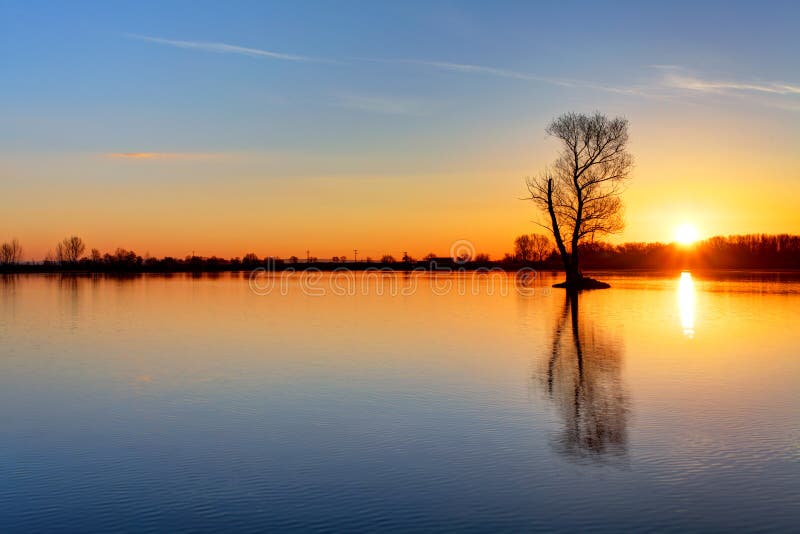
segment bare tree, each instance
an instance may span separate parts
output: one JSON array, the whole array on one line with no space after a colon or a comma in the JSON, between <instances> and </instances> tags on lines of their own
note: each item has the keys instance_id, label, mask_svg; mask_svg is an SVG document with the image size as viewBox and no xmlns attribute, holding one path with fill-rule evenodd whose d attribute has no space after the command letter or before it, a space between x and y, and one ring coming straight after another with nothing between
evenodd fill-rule
<instances>
[{"instance_id":1,"label":"bare tree","mask_svg":"<svg viewBox=\"0 0 800 534\"><path fill-rule=\"evenodd\" d=\"M61 263L76 263L82 256L85 250L85 245L82 239L76 236L72 236L63 239L56 247L56 259Z\"/></svg>"},{"instance_id":2,"label":"bare tree","mask_svg":"<svg viewBox=\"0 0 800 534\"><path fill-rule=\"evenodd\" d=\"M526 262L536 262L544 261L549 255L552 249L552 244L547 236L541 234L519 235L515 240L514 245L515 255L518 260Z\"/></svg>"},{"instance_id":3,"label":"bare tree","mask_svg":"<svg viewBox=\"0 0 800 534\"><path fill-rule=\"evenodd\" d=\"M526 234L517 237L514 242L514 254L519 261L528 262L533 261L533 250L530 235Z\"/></svg>"},{"instance_id":4,"label":"bare tree","mask_svg":"<svg viewBox=\"0 0 800 534\"><path fill-rule=\"evenodd\" d=\"M256 253L251 252L249 253L248 253L243 256L242 263L246 265L253 265L259 263L260 260Z\"/></svg>"},{"instance_id":5,"label":"bare tree","mask_svg":"<svg viewBox=\"0 0 800 534\"><path fill-rule=\"evenodd\" d=\"M531 242L533 253L534 261L544 262L549 257L553 249L552 243L547 236L540 234L531 234Z\"/></svg>"},{"instance_id":6,"label":"bare tree","mask_svg":"<svg viewBox=\"0 0 800 534\"><path fill-rule=\"evenodd\" d=\"M531 199L543 213L547 222L540 224L552 233L563 262L567 281L560 286L578 289L597 282L584 279L579 265L579 244L584 238L618 232L623 228L621 193L632 166L632 156L627 152L628 132L628 120L621 118L610 119L599 112L592 115L569 113L556 118L546 129L547 134L557 139L561 145L561 152L553 165L537 177L526 180Z\"/></svg>"},{"instance_id":7,"label":"bare tree","mask_svg":"<svg viewBox=\"0 0 800 534\"><path fill-rule=\"evenodd\" d=\"M13 238L11 241L4 243L0 247L0 264L6 264L11 265L19 263L22 257L22 248L17 238Z\"/></svg>"}]
</instances>

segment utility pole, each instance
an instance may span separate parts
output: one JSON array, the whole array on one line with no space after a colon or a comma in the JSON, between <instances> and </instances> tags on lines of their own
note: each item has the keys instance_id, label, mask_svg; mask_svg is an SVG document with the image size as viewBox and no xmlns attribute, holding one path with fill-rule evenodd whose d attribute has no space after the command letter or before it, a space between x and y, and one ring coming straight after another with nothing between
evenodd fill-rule
<instances>
[{"instance_id":1,"label":"utility pole","mask_svg":"<svg viewBox=\"0 0 800 534\"><path fill-rule=\"evenodd\" d=\"M356 249L352 250L354 251L354 262L358 263L357 262L357 258L358 250Z\"/></svg>"},{"instance_id":2,"label":"utility pole","mask_svg":"<svg viewBox=\"0 0 800 534\"><path fill-rule=\"evenodd\" d=\"M307 249L306 254L307 252L307 263L310 263L310 250Z\"/></svg>"}]
</instances>

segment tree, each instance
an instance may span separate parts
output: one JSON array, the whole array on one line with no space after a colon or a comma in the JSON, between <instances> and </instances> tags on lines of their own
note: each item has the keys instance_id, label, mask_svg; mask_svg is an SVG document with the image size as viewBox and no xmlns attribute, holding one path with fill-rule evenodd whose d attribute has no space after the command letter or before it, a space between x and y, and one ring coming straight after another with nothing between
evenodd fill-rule
<instances>
[{"instance_id":1,"label":"tree","mask_svg":"<svg viewBox=\"0 0 800 534\"><path fill-rule=\"evenodd\" d=\"M548 258L552 249L552 244L547 236L540 234L519 235L515 240L514 244L515 256L519 261L528 262L542 262Z\"/></svg>"},{"instance_id":2,"label":"tree","mask_svg":"<svg viewBox=\"0 0 800 534\"><path fill-rule=\"evenodd\" d=\"M259 263L259 258L256 253L251 252L246 254L245 254L242 260L242 264L250 266Z\"/></svg>"},{"instance_id":3,"label":"tree","mask_svg":"<svg viewBox=\"0 0 800 534\"><path fill-rule=\"evenodd\" d=\"M514 242L514 254L518 260L525 262L533 262L533 249L530 235L525 234L517 237Z\"/></svg>"},{"instance_id":4,"label":"tree","mask_svg":"<svg viewBox=\"0 0 800 534\"><path fill-rule=\"evenodd\" d=\"M118 247L112 255L106 254L107 262L119 266L130 266L140 264L142 263L142 258L133 251Z\"/></svg>"},{"instance_id":5,"label":"tree","mask_svg":"<svg viewBox=\"0 0 800 534\"><path fill-rule=\"evenodd\" d=\"M392 255L388 254L381 256L381 263L391 264L395 263L395 259Z\"/></svg>"},{"instance_id":6,"label":"tree","mask_svg":"<svg viewBox=\"0 0 800 534\"><path fill-rule=\"evenodd\" d=\"M534 261L543 262L548 259L553 249L552 243L547 236L540 234L531 234L532 247L533 251Z\"/></svg>"},{"instance_id":7,"label":"tree","mask_svg":"<svg viewBox=\"0 0 800 534\"><path fill-rule=\"evenodd\" d=\"M11 265L19 263L22 257L22 248L17 238L13 238L11 241L4 243L0 247L0 264L7 264Z\"/></svg>"},{"instance_id":8,"label":"tree","mask_svg":"<svg viewBox=\"0 0 800 534\"><path fill-rule=\"evenodd\" d=\"M63 239L56 247L56 257L59 262L64 263L76 263L82 256L85 249L85 245L82 239L76 236L72 236Z\"/></svg>"},{"instance_id":9,"label":"tree","mask_svg":"<svg viewBox=\"0 0 800 534\"><path fill-rule=\"evenodd\" d=\"M621 193L632 166L632 156L627 152L628 132L628 120L621 118L610 119L599 112L592 115L569 113L554 119L546 129L546 133L559 141L562 149L554 164L537 177L526 179L531 201L544 213L546 222L539 224L552 233L565 268L566 281L558 286L573 289L609 286L583 277L579 260L579 243L586 238L618 232L623 228Z\"/></svg>"}]
</instances>

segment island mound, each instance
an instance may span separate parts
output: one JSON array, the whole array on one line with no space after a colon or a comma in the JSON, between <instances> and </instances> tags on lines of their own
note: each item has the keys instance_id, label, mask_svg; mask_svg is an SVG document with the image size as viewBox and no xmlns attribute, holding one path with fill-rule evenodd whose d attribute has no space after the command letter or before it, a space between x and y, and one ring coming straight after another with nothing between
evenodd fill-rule
<instances>
[{"instance_id":1,"label":"island mound","mask_svg":"<svg viewBox=\"0 0 800 534\"><path fill-rule=\"evenodd\" d=\"M563 288L571 290L580 290L603 289L611 288L610 284L588 277L583 277L577 282L571 283L567 281L552 285L555 288Z\"/></svg>"}]
</instances>

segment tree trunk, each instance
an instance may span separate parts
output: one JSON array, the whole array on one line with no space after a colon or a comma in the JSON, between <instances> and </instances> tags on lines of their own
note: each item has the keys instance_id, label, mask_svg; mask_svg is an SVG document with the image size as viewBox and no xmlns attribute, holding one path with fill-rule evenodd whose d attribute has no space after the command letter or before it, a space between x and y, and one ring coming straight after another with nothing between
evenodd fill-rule
<instances>
[{"instance_id":1,"label":"tree trunk","mask_svg":"<svg viewBox=\"0 0 800 534\"><path fill-rule=\"evenodd\" d=\"M610 287L608 284L588 278L584 278L579 266L578 235L574 233L572 239L572 251L568 253L561 234L553 203L552 179L548 180L547 199L548 212L550 213L552 228L556 243L564 265L566 277L566 282L555 284L554 287L563 287L571 291L577 291L583 289L597 289Z\"/></svg>"},{"instance_id":2,"label":"tree trunk","mask_svg":"<svg viewBox=\"0 0 800 534\"><path fill-rule=\"evenodd\" d=\"M570 264L567 269L566 274L566 279L567 285L571 287L578 288L581 284L583 278L582 274L580 270L577 266Z\"/></svg>"},{"instance_id":3,"label":"tree trunk","mask_svg":"<svg viewBox=\"0 0 800 534\"><path fill-rule=\"evenodd\" d=\"M579 266L579 251L577 245L573 244L573 248L571 252L569 264L566 269L567 284L575 287L579 286L583 277L583 276Z\"/></svg>"}]
</instances>

